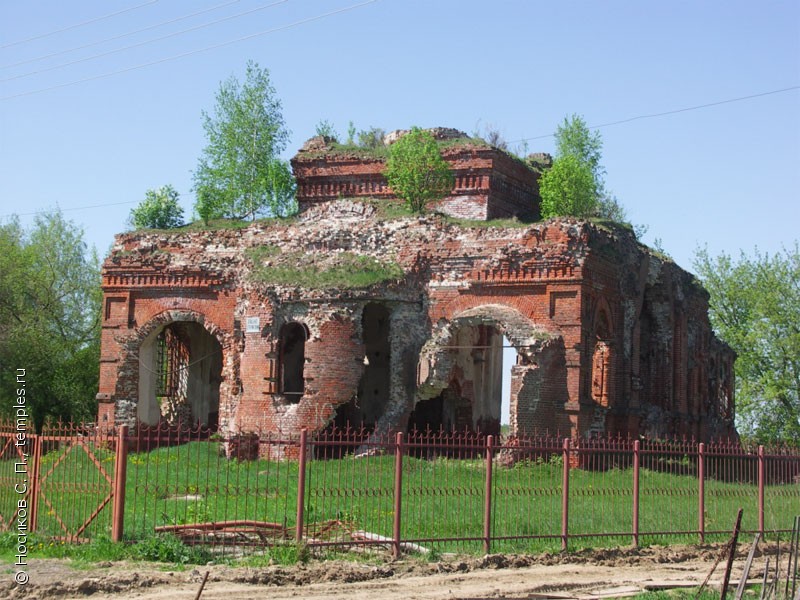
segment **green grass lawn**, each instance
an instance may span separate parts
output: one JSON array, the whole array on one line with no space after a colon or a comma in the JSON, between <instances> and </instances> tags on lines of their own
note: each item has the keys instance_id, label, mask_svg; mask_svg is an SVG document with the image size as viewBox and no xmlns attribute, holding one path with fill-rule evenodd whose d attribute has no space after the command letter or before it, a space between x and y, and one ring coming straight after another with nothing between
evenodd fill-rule
<instances>
[{"instance_id":1,"label":"green grass lawn","mask_svg":"<svg viewBox=\"0 0 800 600\"><path fill-rule=\"evenodd\" d=\"M231 520L248 520L276 523L294 537L298 477L298 462L270 460L237 461L220 456L220 442L203 441L129 455L125 493L125 538L131 541L151 538L158 526ZM402 538L444 552L482 552L483 545L486 460L403 457ZM306 473L305 520L307 536L329 540L351 528L391 538L394 513L394 455L375 455L326 460L309 459ZM515 552L561 549L563 463L558 455L554 459L521 461L512 467L494 466L492 505L492 551ZM42 473L49 473L42 487L46 502L40 503L38 529L39 536L63 535L65 528L73 534L109 493L110 486L96 466L95 460L113 477L114 454L106 448L92 447L93 461L81 447L61 448L43 456ZM629 467L598 471L570 468L568 529L571 548L623 545L632 543L633 517L633 470ZM639 543L697 542L699 495L696 475L682 475L642 468L640 474ZM709 540L720 541L728 538L738 508L744 508L744 529L753 531L757 526L757 487L751 483L705 481L705 526ZM766 486L766 529L790 528L793 516L800 513L800 484L791 483ZM0 514L7 523L18 497L13 493L13 461L0 461ZM110 502L83 532L82 537L109 536L111 523ZM317 525L338 520L347 526L322 533Z\"/></svg>"}]
</instances>

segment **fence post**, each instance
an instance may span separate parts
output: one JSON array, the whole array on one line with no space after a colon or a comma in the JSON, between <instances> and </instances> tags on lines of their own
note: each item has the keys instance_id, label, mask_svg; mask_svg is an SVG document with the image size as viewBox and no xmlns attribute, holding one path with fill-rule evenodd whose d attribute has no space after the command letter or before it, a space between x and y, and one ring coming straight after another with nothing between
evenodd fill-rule
<instances>
[{"instance_id":1,"label":"fence post","mask_svg":"<svg viewBox=\"0 0 800 600\"><path fill-rule=\"evenodd\" d=\"M562 543L562 550L565 551L568 549L568 523L569 501L569 482L570 460L570 438L565 438L563 442L563 466L562 489L562 529L561 533Z\"/></svg>"},{"instance_id":2,"label":"fence post","mask_svg":"<svg viewBox=\"0 0 800 600\"><path fill-rule=\"evenodd\" d=\"M303 541L304 518L305 488L306 478L307 446L307 428L302 428L300 434L300 440L298 472L297 498L296 509L296 523L295 540L298 545Z\"/></svg>"},{"instance_id":3,"label":"fence post","mask_svg":"<svg viewBox=\"0 0 800 600\"><path fill-rule=\"evenodd\" d=\"M121 542L123 537L124 527L125 497L125 493L127 470L127 458L128 450L127 445L128 425L121 425L118 430L117 441L115 465L114 490L114 496L112 512L112 530L111 537L113 542Z\"/></svg>"},{"instance_id":4,"label":"fence post","mask_svg":"<svg viewBox=\"0 0 800 600\"><path fill-rule=\"evenodd\" d=\"M633 543L634 547L639 547L639 505L640 461L640 441L635 439L633 449L633 512Z\"/></svg>"},{"instance_id":5,"label":"fence post","mask_svg":"<svg viewBox=\"0 0 800 600\"><path fill-rule=\"evenodd\" d=\"M490 551L491 545L491 522L492 500L493 454L493 446L494 436L487 436L486 453L486 468L485 491L484 520L484 551L487 555Z\"/></svg>"},{"instance_id":6,"label":"fence post","mask_svg":"<svg viewBox=\"0 0 800 600\"><path fill-rule=\"evenodd\" d=\"M395 461L394 502L393 537L393 557L396 559L400 557L401 533L402 486L402 466L404 449L403 445L404 437L403 431L396 434Z\"/></svg>"},{"instance_id":7,"label":"fence post","mask_svg":"<svg viewBox=\"0 0 800 600\"><path fill-rule=\"evenodd\" d=\"M704 495L705 485L705 444L701 442L698 447L698 528L700 539L700 543L704 543L705 539L705 499Z\"/></svg>"},{"instance_id":8,"label":"fence post","mask_svg":"<svg viewBox=\"0 0 800 600\"><path fill-rule=\"evenodd\" d=\"M764 519L765 515L765 455L763 445L759 445L758 448L758 531L763 539L765 532L765 523Z\"/></svg>"}]
</instances>

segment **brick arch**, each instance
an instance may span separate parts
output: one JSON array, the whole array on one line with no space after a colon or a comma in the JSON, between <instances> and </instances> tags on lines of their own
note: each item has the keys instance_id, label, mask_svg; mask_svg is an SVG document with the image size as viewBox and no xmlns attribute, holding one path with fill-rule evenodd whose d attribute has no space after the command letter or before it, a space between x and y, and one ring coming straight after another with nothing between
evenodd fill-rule
<instances>
[{"instance_id":1,"label":"brick arch","mask_svg":"<svg viewBox=\"0 0 800 600\"><path fill-rule=\"evenodd\" d=\"M131 426L136 425L140 398L139 385L142 348L167 326L174 323L197 323L213 338L220 344L222 356L221 379L219 386L219 424L221 428L227 426L231 421L233 413L232 400L238 393L237 387L234 383L237 379L238 361L233 360L235 353L231 351L234 339L232 333L227 332L201 313L190 309L168 309L157 314L121 341L121 358L117 372L117 378L114 396L115 402L115 420L117 424L125 423Z\"/></svg>"},{"instance_id":2,"label":"brick arch","mask_svg":"<svg viewBox=\"0 0 800 600\"><path fill-rule=\"evenodd\" d=\"M536 324L517 310L505 304L483 304L466 309L449 320L441 320L421 350L416 404L422 409L421 402L437 401L456 381L465 396L473 400L473 426L487 433L493 433L490 427L483 427L481 421L485 416L493 420L499 416L499 398L498 379L499 365L497 352L502 352L500 341L504 335L517 350L518 362L511 368L512 386L512 431L531 430L536 427L553 428L561 424L556 417L556 396L562 404L566 401L566 369L564 343L561 334ZM464 332L469 336L477 335L480 341L475 348L488 348L485 356L464 346ZM479 370L485 367L480 366L469 372L472 359L477 364L485 362L495 375ZM487 387L480 382L491 381L485 377L490 377L492 382ZM499 432L499 419L495 425Z\"/></svg>"},{"instance_id":3,"label":"brick arch","mask_svg":"<svg viewBox=\"0 0 800 600\"><path fill-rule=\"evenodd\" d=\"M137 337L142 341L152 334L158 331L168 324L180 322L194 322L199 324L210 334L214 336L223 348L232 342L232 335L226 332L210 320L203 313L188 309L169 309L159 313L154 316L145 324L137 328Z\"/></svg>"},{"instance_id":4,"label":"brick arch","mask_svg":"<svg viewBox=\"0 0 800 600\"><path fill-rule=\"evenodd\" d=\"M430 316L433 321L442 320L453 321L475 310L481 310L486 307L495 307L498 315L504 314L513 315L522 319L533 320L533 315L541 314L540 299L535 295L493 296L489 302L487 296L464 294L438 303L433 309ZM536 320L536 328L552 331L556 335L561 334L550 319L542 321Z\"/></svg>"},{"instance_id":5,"label":"brick arch","mask_svg":"<svg viewBox=\"0 0 800 600\"><path fill-rule=\"evenodd\" d=\"M593 318L594 332L597 335L602 335L603 338L609 340L614 338L614 333L616 330L613 317L613 312L608 301L604 296L598 299Z\"/></svg>"},{"instance_id":6,"label":"brick arch","mask_svg":"<svg viewBox=\"0 0 800 600\"><path fill-rule=\"evenodd\" d=\"M431 341L442 347L448 344L459 326L467 325L486 324L497 328L500 333L508 338L523 356L537 351L539 346L546 340L560 336L560 333L549 324L545 327L535 323L513 307L503 304L479 304L468 308L460 312L448 320L443 321L435 327L429 342L423 348L423 354Z\"/></svg>"}]
</instances>

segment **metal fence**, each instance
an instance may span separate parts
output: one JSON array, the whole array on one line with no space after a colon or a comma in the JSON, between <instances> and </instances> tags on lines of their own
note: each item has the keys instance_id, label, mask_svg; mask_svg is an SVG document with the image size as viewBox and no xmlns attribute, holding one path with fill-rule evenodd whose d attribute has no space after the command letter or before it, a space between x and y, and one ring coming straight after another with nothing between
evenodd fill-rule
<instances>
[{"instance_id":1,"label":"metal fence","mask_svg":"<svg viewBox=\"0 0 800 600\"><path fill-rule=\"evenodd\" d=\"M215 545L221 552L241 552L283 542L336 547L385 546L396 555L403 551L532 551L585 546L721 539L728 536L739 508L744 508L743 531L779 536L791 532L792 518L800 513L800 448L747 448L738 444L614 439L575 440L550 437L500 439L467 433L415 433L378 437L367 432L346 430L286 435L245 433L225 437L203 429L167 427L101 430L93 426L58 426L21 440L12 423L0 424L0 530L17 530L22 503L29 531L74 543L104 535L116 540L140 540L161 532L177 535L187 543Z\"/></svg>"}]
</instances>

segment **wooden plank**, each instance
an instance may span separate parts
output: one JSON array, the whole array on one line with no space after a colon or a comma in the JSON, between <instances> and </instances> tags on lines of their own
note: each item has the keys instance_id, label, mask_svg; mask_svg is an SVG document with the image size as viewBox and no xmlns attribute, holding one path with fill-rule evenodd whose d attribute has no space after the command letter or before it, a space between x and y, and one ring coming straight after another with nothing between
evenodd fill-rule
<instances>
[{"instance_id":1,"label":"wooden plank","mask_svg":"<svg viewBox=\"0 0 800 600\"><path fill-rule=\"evenodd\" d=\"M734 600L741 600L747 581L754 557L755 552L761 536L758 532L755 536L746 560L742 575L735 593Z\"/></svg>"}]
</instances>

